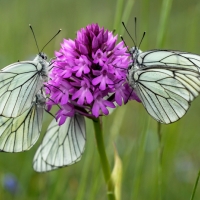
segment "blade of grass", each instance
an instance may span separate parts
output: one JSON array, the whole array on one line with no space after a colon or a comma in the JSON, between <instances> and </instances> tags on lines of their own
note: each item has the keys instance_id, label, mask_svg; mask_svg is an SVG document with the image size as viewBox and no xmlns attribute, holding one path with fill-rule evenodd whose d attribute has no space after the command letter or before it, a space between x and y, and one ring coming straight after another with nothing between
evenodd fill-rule
<instances>
[{"instance_id":1,"label":"blade of grass","mask_svg":"<svg viewBox=\"0 0 200 200\"><path fill-rule=\"evenodd\" d=\"M170 12L172 3L173 0L163 0L162 5L160 19L158 31L157 41L156 45L158 49L159 48L163 46L164 44L164 39L166 31L167 25L167 24L169 17Z\"/></svg>"},{"instance_id":2,"label":"blade of grass","mask_svg":"<svg viewBox=\"0 0 200 200\"><path fill-rule=\"evenodd\" d=\"M100 176L101 174L100 172L101 170L99 166L100 166L100 162L98 168L97 166L93 169L94 171L92 176L93 180L93 185L91 190L89 194L88 192L88 199L96 199L97 195L98 195L99 187L102 183L102 176ZM95 158L97 158L96 156ZM96 162L96 159L95 160Z\"/></svg>"},{"instance_id":3,"label":"blade of grass","mask_svg":"<svg viewBox=\"0 0 200 200\"><path fill-rule=\"evenodd\" d=\"M158 141L159 139L158 143L159 141L158 150L158 182L159 198L161 200L162 198L162 159L163 151L162 140L161 127L161 123L157 122L157 127L158 125L157 129Z\"/></svg>"},{"instance_id":4,"label":"blade of grass","mask_svg":"<svg viewBox=\"0 0 200 200\"><path fill-rule=\"evenodd\" d=\"M135 177L133 183L133 188L132 192L131 199L138 199L138 194L140 186L141 179L142 167L141 168L144 159L146 144L148 134L149 130L150 118L148 115L147 123L145 123L144 129L141 136L139 144L139 150L137 159L135 173L134 171Z\"/></svg>"},{"instance_id":5,"label":"blade of grass","mask_svg":"<svg viewBox=\"0 0 200 200\"><path fill-rule=\"evenodd\" d=\"M135 1L136 0L128 0L125 7L122 17L122 19L125 24L127 24L131 14ZM119 31L120 35L123 35L125 30L121 24Z\"/></svg>"},{"instance_id":6,"label":"blade of grass","mask_svg":"<svg viewBox=\"0 0 200 200\"><path fill-rule=\"evenodd\" d=\"M123 7L124 1L122 0L118 0L116 4L116 8L114 20L113 30L115 30L118 34L119 32L119 28L121 23L121 19L123 11Z\"/></svg>"},{"instance_id":7,"label":"blade of grass","mask_svg":"<svg viewBox=\"0 0 200 200\"><path fill-rule=\"evenodd\" d=\"M170 12L172 3L172 0L163 0L162 5L160 19L158 32L157 43L157 48L159 48L163 46L164 45L164 41L165 33L167 28L167 24L169 17ZM159 140L158 153L158 181L159 195L159 199L161 200L162 198L162 160L161 162L162 156L162 150L163 148L161 142L162 138L161 131L161 125L158 121L158 129L157 131Z\"/></svg>"},{"instance_id":8,"label":"blade of grass","mask_svg":"<svg viewBox=\"0 0 200 200\"><path fill-rule=\"evenodd\" d=\"M200 175L200 171L199 171L197 176L195 184L193 190L190 200L194 200L194 198L196 190L198 183Z\"/></svg>"}]
</instances>

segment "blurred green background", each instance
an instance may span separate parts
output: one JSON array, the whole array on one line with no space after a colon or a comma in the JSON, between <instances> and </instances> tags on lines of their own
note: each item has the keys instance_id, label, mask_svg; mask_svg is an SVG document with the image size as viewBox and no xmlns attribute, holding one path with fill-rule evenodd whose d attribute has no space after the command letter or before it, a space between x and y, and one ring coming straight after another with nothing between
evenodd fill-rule
<instances>
[{"instance_id":1,"label":"blurred green background","mask_svg":"<svg viewBox=\"0 0 200 200\"><path fill-rule=\"evenodd\" d=\"M117 149L123 165L122 190L122 200L136 199L141 200L147 199L152 200L158 199L189 200L191 195L197 174L200 168L200 98L196 99L186 115L178 122L167 126L163 124L161 128L162 136L161 146L158 141L157 130L157 122L150 118L141 104L133 101L122 107L118 107L110 116L104 118L104 128L106 149L112 167L114 162L114 155L113 142ZM55 1L49 0L0 0L0 68L19 60L33 59L37 53L36 45L28 24L32 24L40 48L62 27L62 31L58 37L45 48L45 52L50 58L54 56L54 51L58 50L63 38L74 38L77 30L91 23L97 23L112 31L116 15L116 0L81 0L59 0ZM47 173L40 174L33 171L32 166L32 159L42 138L37 143L30 151L15 154L5 153L0 153L0 199L17 199L42 200L67 199L84 200L88 199L102 200L106 199L106 189L100 165L93 129L92 122L87 119L87 140L86 149L81 161L74 165ZM120 21L124 20L130 33L134 36L134 16L138 17L137 32L138 44L145 30L147 33L140 47L143 51L157 48L179 50L200 54L200 1L179 0L173 1L163 32L163 40L159 41L158 37L161 32L162 26L160 22L162 14L165 10L161 0L137 0L133 1L127 0L125 6L133 3L133 9L130 5L130 17L126 20L126 14L118 15ZM3 180L8 173L16 178L19 184L19 192L14 195L3 187ZM123 34L125 41L130 46L134 46L127 33L124 32L122 25L118 23L116 33ZM42 134L43 135L52 117L46 114ZM163 147L162 162L162 171L159 165L159 157L160 147ZM196 192L195 199L200 199L200 185Z\"/></svg>"}]
</instances>

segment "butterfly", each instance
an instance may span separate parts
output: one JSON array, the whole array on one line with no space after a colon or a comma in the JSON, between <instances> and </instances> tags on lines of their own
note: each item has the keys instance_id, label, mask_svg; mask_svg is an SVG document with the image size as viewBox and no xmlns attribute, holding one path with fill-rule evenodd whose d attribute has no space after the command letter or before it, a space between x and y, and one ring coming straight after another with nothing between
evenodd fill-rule
<instances>
[{"instance_id":1,"label":"butterfly","mask_svg":"<svg viewBox=\"0 0 200 200\"><path fill-rule=\"evenodd\" d=\"M33 34L36 44L39 53L33 61L23 61L14 63L0 70L0 138L0 150L7 152L19 152L24 151L30 149L37 140L41 131L43 114L44 109L46 100L43 90L44 84L49 79L48 74L50 64L47 61L47 56L39 50L35 36L34 32L31 25L29 25ZM42 49L58 34L62 30L59 30L52 38Z\"/></svg>"},{"instance_id":2,"label":"butterfly","mask_svg":"<svg viewBox=\"0 0 200 200\"><path fill-rule=\"evenodd\" d=\"M39 50L36 39L35 39L39 54L36 57L33 61L23 61L14 63L0 70L0 147L0 151L5 152L10 152L15 153L29 150L37 141L41 132L44 112L46 109L46 96L43 90L43 88L47 85L43 84L49 80L48 72L51 70L49 62L47 62L47 56ZM59 126L57 121L53 119L41 144L38 149L34 158L34 169L39 172L49 171L61 167L72 164L79 161L85 148L86 134L84 117L75 113L74 117L68 118L62 126ZM61 31L60 29L58 32L47 44ZM36 37L30 25L34 38Z\"/></svg>"},{"instance_id":3,"label":"butterfly","mask_svg":"<svg viewBox=\"0 0 200 200\"><path fill-rule=\"evenodd\" d=\"M33 163L34 170L38 172L45 172L76 163L80 160L85 148L86 136L86 130L84 117L75 113L74 117L68 118L65 123L61 126L59 126L57 121L53 119L49 126L41 144L38 149L35 155ZM4 152L10 152L14 153L28 150L35 144L39 137L41 132L43 118L46 102L46 98L42 88L36 95L32 104L30 108L26 110L23 114L17 117L13 118L8 118L0 115L0 150Z\"/></svg>"},{"instance_id":4,"label":"butterfly","mask_svg":"<svg viewBox=\"0 0 200 200\"><path fill-rule=\"evenodd\" d=\"M200 56L195 54L184 52L169 50L152 50L143 52L136 47L132 47L130 51L133 61L129 66L128 75L128 80L129 84L134 90L139 97L142 103L149 114L156 120L161 123L169 124L178 120L185 115L190 106L190 103L199 95L200 89Z\"/></svg>"}]
</instances>

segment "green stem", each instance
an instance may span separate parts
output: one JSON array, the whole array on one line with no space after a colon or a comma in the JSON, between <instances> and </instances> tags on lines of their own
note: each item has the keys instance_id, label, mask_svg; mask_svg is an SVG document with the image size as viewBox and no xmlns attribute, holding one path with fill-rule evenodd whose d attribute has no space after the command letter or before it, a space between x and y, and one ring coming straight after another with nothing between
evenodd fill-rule
<instances>
[{"instance_id":1,"label":"green stem","mask_svg":"<svg viewBox=\"0 0 200 200\"><path fill-rule=\"evenodd\" d=\"M158 127L157 132L159 141L158 152L158 181L159 195L159 199L161 200L162 198L162 157L163 151L162 142L161 127L161 123L158 122Z\"/></svg>"},{"instance_id":2,"label":"green stem","mask_svg":"<svg viewBox=\"0 0 200 200\"><path fill-rule=\"evenodd\" d=\"M159 142L160 144L161 142L162 137L161 132L161 123L157 122L158 126L157 130Z\"/></svg>"},{"instance_id":3,"label":"green stem","mask_svg":"<svg viewBox=\"0 0 200 200\"><path fill-rule=\"evenodd\" d=\"M135 1L136 0L128 0L125 5L124 11L122 16L122 20L127 26L128 20L130 18L131 12L132 12ZM119 34L122 35L123 35L125 30L123 26L121 25L119 30Z\"/></svg>"},{"instance_id":4,"label":"green stem","mask_svg":"<svg viewBox=\"0 0 200 200\"><path fill-rule=\"evenodd\" d=\"M93 121L95 131L96 143L97 141L97 146L100 158L102 170L103 170L104 178L107 185L107 195L109 200L115 200L114 187L111 178L111 172L107 157L105 150L105 146L104 144L103 137L102 124L99 118L97 120Z\"/></svg>"},{"instance_id":5,"label":"green stem","mask_svg":"<svg viewBox=\"0 0 200 200\"><path fill-rule=\"evenodd\" d=\"M164 44L164 37L166 32L167 24L169 17L170 12L172 3L173 0L163 0L162 5L160 19L159 26L158 30L159 30L157 38L157 48L159 48L163 46Z\"/></svg>"},{"instance_id":6,"label":"green stem","mask_svg":"<svg viewBox=\"0 0 200 200\"><path fill-rule=\"evenodd\" d=\"M139 142L139 152L138 150L136 165L134 175L135 173L135 177L133 181L133 187L132 194L130 199L134 199L134 200L138 199L139 189L140 191L141 185L142 169L143 163L144 165L144 160L145 154L146 144L148 136L149 130L150 118L149 115L146 123L143 122L145 125L142 132Z\"/></svg>"},{"instance_id":7,"label":"green stem","mask_svg":"<svg viewBox=\"0 0 200 200\"><path fill-rule=\"evenodd\" d=\"M119 28L121 24L121 19L123 11L123 7L124 1L122 0L117 0L116 7L115 15L114 19L114 23L113 28L118 34L119 32Z\"/></svg>"},{"instance_id":8,"label":"green stem","mask_svg":"<svg viewBox=\"0 0 200 200\"><path fill-rule=\"evenodd\" d=\"M194 198L194 197L198 183L200 175L200 171L199 170L197 177L193 190L190 200L193 200Z\"/></svg>"},{"instance_id":9,"label":"green stem","mask_svg":"<svg viewBox=\"0 0 200 200\"><path fill-rule=\"evenodd\" d=\"M166 33L168 20L170 15L171 8L173 0L163 0L162 3L161 13L160 18L159 26L158 31L159 29L157 40L157 48L159 48L163 46L164 45L165 35ZM161 129L161 125L158 121L158 128L157 130L159 143L158 150L158 179L159 195L159 199L161 200L162 198L162 157L163 151L162 140Z\"/></svg>"}]
</instances>

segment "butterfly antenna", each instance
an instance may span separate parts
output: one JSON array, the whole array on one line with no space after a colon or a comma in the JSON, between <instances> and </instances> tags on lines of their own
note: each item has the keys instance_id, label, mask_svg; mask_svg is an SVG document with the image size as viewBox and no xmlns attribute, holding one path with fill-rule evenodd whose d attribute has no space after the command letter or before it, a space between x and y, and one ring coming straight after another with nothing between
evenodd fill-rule
<instances>
[{"instance_id":1,"label":"butterfly antenna","mask_svg":"<svg viewBox=\"0 0 200 200\"><path fill-rule=\"evenodd\" d=\"M123 21L122 24L124 27L129 36L133 42L136 48L136 44L134 40L127 29Z\"/></svg>"},{"instance_id":2,"label":"butterfly antenna","mask_svg":"<svg viewBox=\"0 0 200 200\"><path fill-rule=\"evenodd\" d=\"M57 121L55 116L45 108L44 110L49 114Z\"/></svg>"},{"instance_id":3,"label":"butterfly antenna","mask_svg":"<svg viewBox=\"0 0 200 200\"><path fill-rule=\"evenodd\" d=\"M145 36L146 32L144 32L141 40L139 44L138 49L139 49L142 42Z\"/></svg>"},{"instance_id":4,"label":"butterfly antenna","mask_svg":"<svg viewBox=\"0 0 200 200\"><path fill-rule=\"evenodd\" d=\"M49 71L51 71L52 70L54 66L52 65L56 62L53 60L57 58L56 57L51 59L50 58L49 64L50 62L49 67Z\"/></svg>"},{"instance_id":5,"label":"butterfly antenna","mask_svg":"<svg viewBox=\"0 0 200 200\"><path fill-rule=\"evenodd\" d=\"M125 104L127 103L132 94L134 90L133 88L129 95L127 99L127 102Z\"/></svg>"},{"instance_id":6,"label":"butterfly antenna","mask_svg":"<svg viewBox=\"0 0 200 200\"><path fill-rule=\"evenodd\" d=\"M52 99L48 97L45 97L48 99L53 102L56 106L58 106L59 110L60 109L62 108L59 106L59 104L58 104Z\"/></svg>"},{"instance_id":7,"label":"butterfly antenna","mask_svg":"<svg viewBox=\"0 0 200 200\"><path fill-rule=\"evenodd\" d=\"M127 49L128 53L130 53L130 52L126 43L123 37L122 36L121 34L120 37L122 41L123 41Z\"/></svg>"},{"instance_id":8,"label":"butterfly antenna","mask_svg":"<svg viewBox=\"0 0 200 200\"><path fill-rule=\"evenodd\" d=\"M137 43L137 30L136 32L137 26L137 18L135 16L135 40ZM135 46L136 48L136 45Z\"/></svg>"},{"instance_id":9,"label":"butterfly antenna","mask_svg":"<svg viewBox=\"0 0 200 200\"><path fill-rule=\"evenodd\" d=\"M64 94L62 90L61 90L57 87L48 83L48 85L49 85L55 88ZM44 85L45 88L46 86L47 90L48 88L51 93L51 89L46 85ZM50 100L54 102L53 100L49 98Z\"/></svg>"},{"instance_id":10,"label":"butterfly antenna","mask_svg":"<svg viewBox=\"0 0 200 200\"><path fill-rule=\"evenodd\" d=\"M38 53L40 53L38 44L36 39L35 34L31 25L30 23L29 26L31 30L34 37L35 42L37 47Z\"/></svg>"},{"instance_id":11,"label":"butterfly antenna","mask_svg":"<svg viewBox=\"0 0 200 200\"><path fill-rule=\"evenodd\" d=\"M46 44L46 46L45 44L41 51L42 52L47 45L62 31L62 29L59 29L59 30Z\"/></svg>"}]
</instances>

